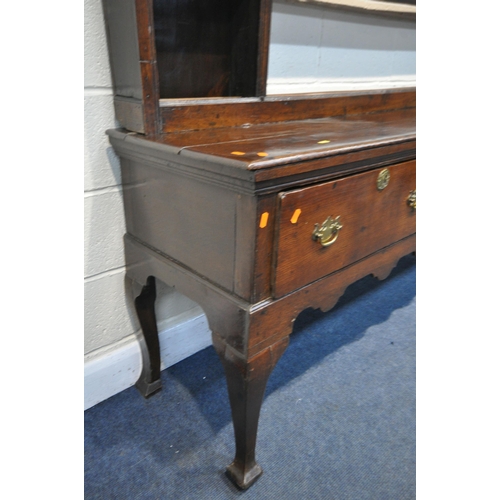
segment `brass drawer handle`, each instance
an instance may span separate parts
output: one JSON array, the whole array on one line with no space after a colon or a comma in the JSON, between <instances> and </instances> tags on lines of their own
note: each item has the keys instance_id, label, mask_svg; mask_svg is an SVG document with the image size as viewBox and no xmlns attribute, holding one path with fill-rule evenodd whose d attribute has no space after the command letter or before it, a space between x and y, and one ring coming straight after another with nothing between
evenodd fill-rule
<instances>
[{"instance_id":1,"label":"brass drawer handle","mask_svg":"<svg viewBox=\"0 0 500 500\"><path fill-rule=\"evenodd\" d=\"M407 202L408 206L415 210L416 210L416 190L412 190L409 195L407 199Z\"/></svg>"},{"instance_id":2,"label":"brass drawer handle","mask_svg":"<svg viewBox=\"0 0 500 500\"><path fill-rule=\"evenodd\" d=\"M381 170L377 178L377 188L380 192L381 191L387 187L389 183L390 179L390 173L388 169L384 169L382 170Z\"/></svg>"},{"instance_id":3,"label":"brass drawer handle","mask_svg":"<svg viewBox=\"0 0 500 500\"><path fill-rule=\"evenodd\" d=\"M340 229L343 227L340 222L340 216L337 216L334 220L331 216L327 216L329 217L324 221L322 225L316 224L314 230L312 234L312 239L315 241L319 241L323 247L327 247L333 244L337 240Z\"/></svg>"}]
</instances>

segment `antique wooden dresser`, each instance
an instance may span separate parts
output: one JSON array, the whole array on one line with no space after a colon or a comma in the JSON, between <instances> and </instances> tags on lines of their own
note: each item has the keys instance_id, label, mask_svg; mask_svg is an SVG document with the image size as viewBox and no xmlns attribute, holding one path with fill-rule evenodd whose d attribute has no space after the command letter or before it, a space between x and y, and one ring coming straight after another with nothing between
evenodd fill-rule
<instances>
[{"instance_id":1,"label":"antique wooden dresser","mask_svg":"<svg viewBox=\"0 0 500 500\"><path fill-rule=\"evenodd\" d=\"M308 306L325 311L333 307L348 285L369 274L385 279L401 257L415 250L416 219L415 150L415 89L407 89L286 96L265 96L271 0L103 0L115 94L115 114L122 128L106 132L121 161L127 230L125 247L128 276L144 286L135 303L142 330L143 371L136 385L146 397L161 388L159 345L154 307L156 277L197 302L205 311L213 336L213 344L225 368L235 434L236 454L226 473L242 489L249 487L263 472L255 460L258 418L268 376L285 350L296 316Z\"/></svg>"}]
</instances>

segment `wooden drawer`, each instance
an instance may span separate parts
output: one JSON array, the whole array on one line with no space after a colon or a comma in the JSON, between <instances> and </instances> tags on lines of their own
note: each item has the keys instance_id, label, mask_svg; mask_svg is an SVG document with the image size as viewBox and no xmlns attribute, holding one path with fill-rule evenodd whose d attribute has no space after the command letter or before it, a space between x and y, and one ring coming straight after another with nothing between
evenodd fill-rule
<instances>
[{"instance_id":1,"label":"wooden drawer","mask_svg":"<svg viewBox=\"0 0 500 500\"><path fill-rule=\"evenodd\" d=\"M278 227L274 284L274 297L280 297L369 255L374 252L416 232L416 210L409 205L408 200L411 191L416 190L416 161L403 163L355 175L307 188L279 193L280 208L277 223ZM320 227L330 217L334 220L339 217L338 221L342 227L328 239L328 234L324 235L323 244L318 238L314 239L313 232ZM386 187L379 190L378 182L379 176L383 170L388 170L390 178Z\"/></svg>"}]
</instances>

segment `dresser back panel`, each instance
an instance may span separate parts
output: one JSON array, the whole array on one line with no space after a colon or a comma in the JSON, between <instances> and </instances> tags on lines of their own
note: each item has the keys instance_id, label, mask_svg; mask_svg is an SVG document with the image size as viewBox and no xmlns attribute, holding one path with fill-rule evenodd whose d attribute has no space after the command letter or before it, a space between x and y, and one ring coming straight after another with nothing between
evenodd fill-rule
<instances>
[{"instance_id":1,"label":"dresser back panel","mask_svg":"<svg viewBox=\"0 0 500 500\"><path fill-rule=\"evenodd\" d=\"M153 0L155 36L160 92L160 98L184 98L238 96L256 96L260 0L212 0L208 2L204 0Z\"/></svg>"}]
</instances>

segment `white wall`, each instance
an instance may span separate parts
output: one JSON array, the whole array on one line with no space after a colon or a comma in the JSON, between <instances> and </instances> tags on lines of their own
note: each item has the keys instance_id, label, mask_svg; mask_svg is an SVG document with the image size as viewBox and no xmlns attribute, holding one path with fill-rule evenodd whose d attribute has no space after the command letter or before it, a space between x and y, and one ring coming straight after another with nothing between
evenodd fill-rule
<instances>
[{"instance_id":1,"label":"white wall","mask_svg":"<svg viewBox=\"0 0 500 500\"><path fill-rule=\"evenodd\" d=\"M85 0L85 16L84 145L85 163L84 186L84 208L85 258L84 266L85 326L84 354L85 368L85 409L134 384L141 370L139 351L135 335L139 327L134 312L131 285L125 275L123 244L125 229L119 161L108 141L104 130L117 126L114 116L112 89L102 9L100 0ZM210 344L210 333L201 309L192 301L159 283L158 288L157 311L163 351L162 356L163 365L168 366ZM180 342L181 337L187 338L188 342Z\"/></svg>"},{"instance_id":2,"label":"white wall","mask_svg":"<svg viewBox=\"0 0 500 500\"><path fill-rule=\"evenodd\" d=\"M281 0L275 0L273 7L267 90L269 94L301 92L318 92L360 88L376 88L415 85L416 61L416 21L363 13L352 13L325 7L298 5Z\"/></svg>"},{"instance_id":3,"label":"white wall","mask_svg":"<svg viewBox=\"0 0 500 500\"><path fill-rule=\"evenodd\" d=\"M85 409L134 384L141 368L136 334L138 327L133 308L133 292L125 274L122 238L125 230L119 162L108 142L105 130L116 126L112 100L112 89L103 18L100 0L85 0L85 71L84 90L85 112L85 176L84 180L85 234L85 353ZM392 20L276 1L273 9L269 72L269 93L315 91L360 87L371 88L415 84L415 23ZM163 367L170 366L210 344L210 332L201 308L173 290L159 283L157 305Z\"/></svg>"}]
</instances>

